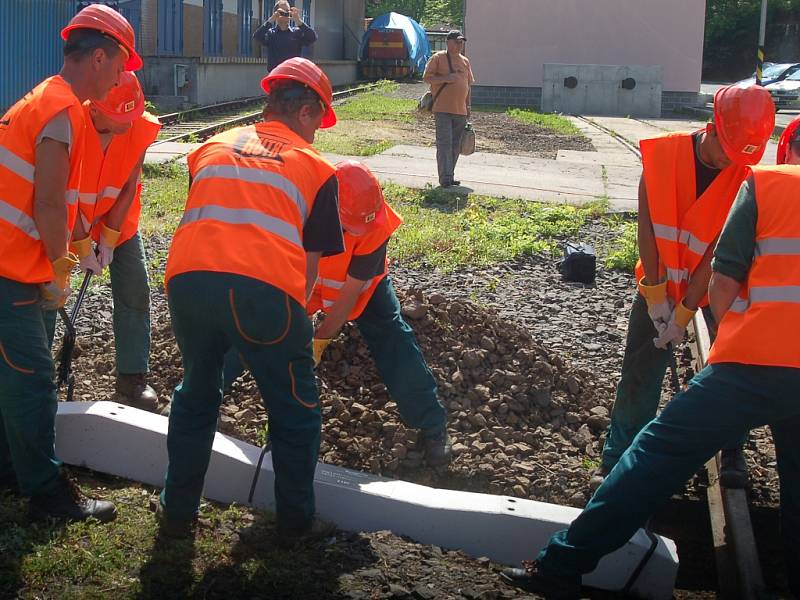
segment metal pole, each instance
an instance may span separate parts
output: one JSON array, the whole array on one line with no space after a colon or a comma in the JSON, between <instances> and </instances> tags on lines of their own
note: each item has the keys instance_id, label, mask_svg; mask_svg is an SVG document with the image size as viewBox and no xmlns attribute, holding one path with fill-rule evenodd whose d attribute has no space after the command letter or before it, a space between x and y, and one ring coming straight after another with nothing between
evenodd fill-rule
<instances>
[{"instance_id":1,"label":"metal pole","mask_svg":"<svg viewBox=\"0 0 800 600\"><path fill-rule=\"evenodd\" d=\"M756 83L758 85L762 85L763 66L765 55L765 38L766 30L767 8L768 0L762 0L759 36L759 40L757 54Z\"/></svg>"}]
</instances>

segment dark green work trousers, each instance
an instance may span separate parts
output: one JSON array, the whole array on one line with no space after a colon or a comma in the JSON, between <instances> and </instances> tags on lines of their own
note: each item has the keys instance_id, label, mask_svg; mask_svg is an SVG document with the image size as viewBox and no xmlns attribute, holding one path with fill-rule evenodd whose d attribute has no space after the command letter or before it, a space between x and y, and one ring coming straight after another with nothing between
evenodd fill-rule
<instances>
[{"instance_id":1,"label":"dark green work trousers","mask_svg":"<svg viewBox=\"0 0 800 600\"><path fill-rule=\"evenodd\" d=\"M169 461L162 501L169 517L179 519L190 518L197 513L205 475L209 463L222 395L223 356L232 348L242 357L255 378L270 418L269 429L275 478L276 515L279 527L302 528L309 524L315 511L313 481L319 451L321 418L318 395L313 370L312 327L303 307L280 289L257 280L232 274L205 272L191 272L175 276L168 284L168 297L173 329L183 358L184 372L183 380L174 391L169 419L168 447Z\"/></svg>"},{"instance_id":2,"label":"dark green work trousers","mask_svg":"<svg viewBox=\"0 0 800 600\"><path fill-rule=\"evenodd\" d=\"M437 388L435 380L418 345L412 329L401 316L401 308L390 278L387 276L379 283L361 315L354 321L365 341L392 399L396 402L401 416L406 425L422 430L425 435L437 434L446 428L447 412L437 398ZM235 352L229 352L225 361L225 383L227 389L244 370Z\"/></svg>"},{"instance_id":3,"label":"dark green work trousers","mask_svg":"<svg viewBox=\"0 0 800 600\"><path fill-rule=\"evenodd\" d=\"M544 571L568 577L576 577L594 570L602 557L624 545L640 526L709 459L731 440L739 439L753 428L770 425L776 448L778 473L780 480L781 532L790 587L795 596L800 593L800 480L800 369L724 363L709 366L694 377L687 390L679 394L641 431L596 492L585 509L569 528L556 533L538 558Z\"/></svg>"},{"instance_id":4,"label":"dark green work trousers","mask_svg":"<svg viewBox=\"0 0 800 600\"><path fill-rule=\"evenodd\" d=\"M617 388L615 400L602 454L602 464L610 471L642 428L655 417L660 401L663 381L670 363L670 354L673 350L655 348L653 341L658 335L648 313L645 299L636 291L630 315L621 375ZM733 439L724 448L738 448L745 442L745 439ZM704 309L704 317L711 330L715 327L710 311Z\"/></svg>"},{"instance_id":5,"label":"dark green work trousers","mask_svg":"<svg viewBox=\"0 0 800 600\"><path fill-rule=\"evenodd\" d=\"M38 286L0 278L0 480L15 474L22 493L28 495L46 492L56 481L61 463L55 456L55 417L57 409L56 387L54 381L54 365L45 324L44 313L40 307Z\"/></svg>"}]
</instances>

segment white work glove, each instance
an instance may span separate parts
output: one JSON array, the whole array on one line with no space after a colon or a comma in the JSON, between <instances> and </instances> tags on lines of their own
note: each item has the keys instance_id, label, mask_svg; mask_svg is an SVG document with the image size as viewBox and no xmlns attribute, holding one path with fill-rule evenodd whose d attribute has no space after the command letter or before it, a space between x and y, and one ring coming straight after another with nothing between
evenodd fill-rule
<instances>
[{"instance_id":1,"label":"white work glove","mask_svg":"<svg viewBox=\"0 0 800 600\"><path fill-rule=\"evenodd\" d=\"M666 281L655 285L646 285L643 278L639 283L638 287L641 294L645 299L648 309L648 313L659 336L666 330L673 311L673 303L671 299L667 297L666 291L667 287Z\"/></svg>"},{"instance_id":2,"label":"white work glove","mask_svg":"<svg viewBox=\"0 0 800 600\"><path fill-rule=\"evenodd\" d=\"M42 309L47 310L56 310L64 306L68 297L71 292L69 285L70 276L73 268L78 262L77 256L70 253L65 256L59 258L52 263L54 274L54 280L46 283L40 284L41 304Z\"/></svg>"},{"instance_id":3,"label":"white work glove","mask_svg":"<svg viewBox=\"0 0 800 600\"><path fill-rule=\"evenodd\" d=\"M105 268L113 261L114 251L120 236L121 232L108 227L103 223L101 223L100 241L98 245L98 257L101 268Z\"/></svg>"},{"instance_id":4,"label":"white work glove","mask_svg":"<svg viewBox=\"0 0 800 600\"><path fill-rule=\"evenodd\" d=\"M102 267L94 251L91 237L87 237L81 240L75 240L71 243L73 252L78 256L80 269L84 272L91 271L98 276L102 272Z\"/></svg>"},{"instance_id":5,"label":"white work glove","mask_svg":"<svg viewBox=\"0 0 800 600\"><path fill-rule=\"evenodd\" d=\"M678 304L673 312L665 330L654 340L654 345L660 349L666 349L671 344L675 345L682 341L689 323L693 317L696 311L686 308L683 301Z\"/></svg>"}]
</instances>

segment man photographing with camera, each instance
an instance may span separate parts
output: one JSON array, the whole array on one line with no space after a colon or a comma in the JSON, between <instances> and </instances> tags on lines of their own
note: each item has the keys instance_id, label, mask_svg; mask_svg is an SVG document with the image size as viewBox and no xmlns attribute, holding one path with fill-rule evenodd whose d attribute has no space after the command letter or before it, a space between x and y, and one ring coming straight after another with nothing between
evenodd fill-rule
<instances>
[{"instance_id":1,"label":"man photographing with camera","mask_svg":"<svg viewBox=\"0 0 800 600\"><path fill-rule=\"evenodd\" d=\"M301 56L302 48L311 45L318 39L314 30L304 23L299 9L290 5L288 0L279 0L274 4L273 13L265 23L254 32L252 38L266 47L268 54L268 70L271 71L277 66L288 59ZM290 25L293 20L296 26Z\"/></svg>"}]
</instances>

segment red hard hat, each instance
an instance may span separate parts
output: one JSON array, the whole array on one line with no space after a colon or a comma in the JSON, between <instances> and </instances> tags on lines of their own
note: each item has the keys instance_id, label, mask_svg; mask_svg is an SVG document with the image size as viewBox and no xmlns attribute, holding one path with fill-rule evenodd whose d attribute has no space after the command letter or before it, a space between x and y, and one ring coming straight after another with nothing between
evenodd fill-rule
<instances>
[{"instance_id":1,"label":"red hard hat","mask_svg":"<svg viewBox=\"0 0 800 600\"><path fill-rule=\"evenodd\" d=\"M125 70L134 71L142 68L143 62L135 48L135 34L133 28L126 18L114 9L102 4L91 4L75 15L61 32L62 39L66 41L71 31L77 29L93 29L111 37L119 43L128 53L128 59L125 64Z\"/></svg>"},{"instance_id":2,"label":"red hard hat","mask_svg":"<svg viewBox=\"0 0 800 600\"><path fill-rule=\"evenodd\" d=\"M303 84L315 91L324 103L326 111L323 117L321 128L325 129L334 126L338 120L332 107L333 93L331 84L327 76L316 64L309 60L301 57L296 57L287 60L275 67L261 82L262 89L269 95L272 82L280 80L293 80Z\"/></svg>"},{"instance_id":3,"label":"red hard hat","mask_svg":"<svg viewBox=\"0 0 800 600\"><path fill-rule=\"evenodd\" d=\"M786 164L788 156L789 144L795 139L799 127L800 129L800 117L797 117L787 126L781 136L778 144L776 160L776 164Z\"/></svg>"},{"instance_id":4,"label":"red hard hat","mask_svg":"<svg viewBox=\"0 0 800 600\"><path fill-rule=\"evenodd\" d=\"M361 235L386 221L386 212L384 199L381 187L377 179L364 164L354 160L347 160L336 164L336 174L339 185L339 203L341 224L348 231L356 235Z\"/></svg>"},{"instance_id":5,"label":"red hard hat","mask_svg":"<svg viewBox=\"0 0 800 600\"><path fill-rule=\"evenodd\" d=\"M145 107L145 98L140 83L133 72L127 71L120 74L119 84L111 88L106 97L103 101L91 100L91 104L112 120L122 123L128 123L137 119L143 114Z\"/></svg>"},{"instance_id":6,"label":"red hard hat","mask_svg":"<svg viewBox=\"0 0 800 600\"><path fill-rule=\"evenodd\" d=\"M760 85L731 85L719 89L714 96L714 121L716 132L725 153L730 160L741 165L749 165L756 164L761 160L774 127L775 117L775 106L769 92Z\"/></svg>"}]
</instances>

